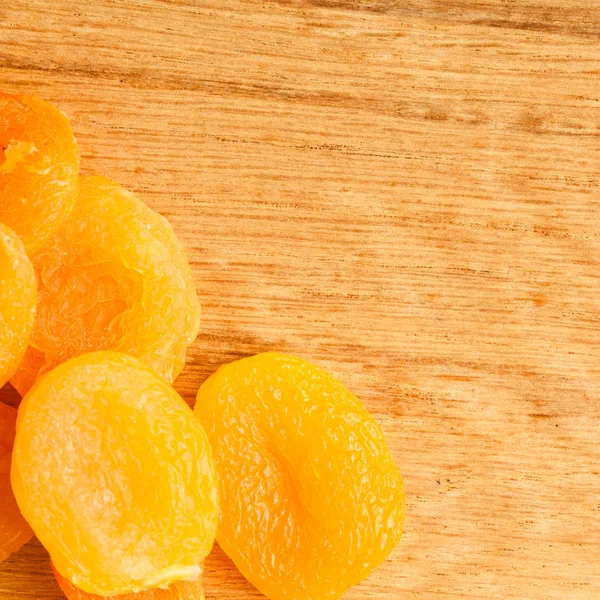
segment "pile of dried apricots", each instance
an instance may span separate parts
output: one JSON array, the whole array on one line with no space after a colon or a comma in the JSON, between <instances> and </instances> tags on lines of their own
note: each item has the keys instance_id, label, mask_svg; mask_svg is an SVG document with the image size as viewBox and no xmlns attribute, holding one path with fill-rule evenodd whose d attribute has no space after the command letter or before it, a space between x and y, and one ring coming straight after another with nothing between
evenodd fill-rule
<instances>
[{"instance_id":1,"label":"pile of dried apricots","mask_svg":"<svg viewBox=\"0 0 600 600\"><path fill-rule=\"evenodd\" d=\"M349 390L321 368L295 357L270 351L223 366L201 385L193 412L170 385L184 367L186 351L200 330L200 307L187 257L168 222L119 185L104 177L79 177L79 155L70 122L58 109L37 97L0 93L0 387L9 380L23 397L18 411L0 403L0 442L3 454L0 475L0 561L36 535L49 553L57 581L69 600L112 598L123 600L202 600L202 565L216 540L250 582L272 600L336 600L383 562L401 537L404 518L404 492L401 477L377 423Z\"/></svg>"}]
</instances>

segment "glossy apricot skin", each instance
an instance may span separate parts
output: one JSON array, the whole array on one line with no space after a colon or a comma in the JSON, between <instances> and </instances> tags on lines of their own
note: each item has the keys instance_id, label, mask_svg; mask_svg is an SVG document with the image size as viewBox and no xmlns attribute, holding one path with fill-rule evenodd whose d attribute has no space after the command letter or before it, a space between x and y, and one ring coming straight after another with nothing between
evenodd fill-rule
<instances>
[{"instance_id":1,"label":"glossy apricot skin","mask_svg":"<svg viewBox=\"0 0 600 600\"><path fill-rule=\"evenodd\" d=\"M109 350L124 352L140 358L171 383L183 369L187 348L197 336L200 324L200 306L189 264L182 246L166 219L149 208L132 193L106 178L93 176L81 179L78 203L70 216L48 244L32 257L39 283L39 300L31 344L11 382L23 396L39 376L71 358L87 352Z\"/></svg>"},{"instance_id":2,"label":"glossy apricot skin","mask_svg":"<svg viewBox=\"0 0 600 600\"><path fill-rule=\"evenodd\" d=\"M27 348L30 338L34 321L37 299L37 287L35 273L21 240L10 228L0 223L0 388L13 375Z\"/></svg>"},{"instance_id":3,"label":"glossy apricot skin","mask_svg":"<svg viewBox=\"0 0 600 600\"><path fill-rule=\"evenodd\" d=\"M202 426L182 398L154 371L136 358L116 352L95 352L69 360L41 378L23 399L19 410L11 473L12 488L22 513L48 552L55 567L62 576L82 591L107 597L139 592L157 587L167 587L176 581L196 579L201 573L201 564L212 548L219 517L218 491L211 448Z\"/></svg>"},{"instance_id":4,"label":"glossy apricot skin","mask_svg":"<svg viewBox=\"0 0 600 600\"><path fill-rule=\"evenodd\" d=\"M400 540L404 519L404 490L400 473L385 442L381 429L356 397L338 381L321 368L301 359L277 353L264 353L223 366L202 385L198 393L195 410L206 430L213 448L218 473L223 517L217 537L220 546L252 584L272 600L333 600L339 598L352 586L365 578L382 563Z\"/></svg>"},{"instance_id":5,"label":"glossy apricot skin","mask_svg":"<svg viewBox=\"0 0 600 600\"><path fill-rule=\"evenodd\" d=\"M200 577L192 581L177 581L173 583L165 589L157 588L153 588L135 593L126 594L117 596L106 597L88 593L77 588L66 579L59 574L53 566L53 571L58 584L68 600L204 600L202 582L202 578Z\"/></svg>"},{"instance_id":6,"label":"glossy apricot skin","mask_svg":"<svg viewBox=\"0 0 600 600\"><path fill-rule=\"evenodd\" d=\"M19 94L7 94L0 91L0 220L17 232L29 252L33 252L46 243L70 213L76 201L80 158L73 132L68 119L62 112L48 102L34 96Z\"/></svg>"},{"instance_id":7,"label":"glossy apricot skin","mask_svg":"<svg viewBox=\"0 0 600 600\"><path fill-rule=\"evenodd\" d=\"M8 556L17 551L33 536L33 532L21 514L11 487L10 476L10 469L17 416L17 410L0 402L0 562L4 561Z\"/></svg>"}]
</instances>

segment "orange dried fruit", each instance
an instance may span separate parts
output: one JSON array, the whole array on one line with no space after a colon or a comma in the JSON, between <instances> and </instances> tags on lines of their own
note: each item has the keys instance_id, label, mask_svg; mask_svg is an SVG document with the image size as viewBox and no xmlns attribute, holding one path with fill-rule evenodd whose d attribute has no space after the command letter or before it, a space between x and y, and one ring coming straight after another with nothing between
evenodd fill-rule
<instances>
[{"instance_id":1,"label":"orange dried fruit","mask_svg":"<svg viewBox=\"0 0 600 600\"><path fill-rule=\"evenodd\" d=\"M21 241L15 233L6 226L0 223L0 388L10 378L17 367L27 348L34 321L37 295L36 280L34 270Z\"/></svg>"},{"instance_id":2,"label":"orange dried fruit","mask_svg":"<svg viewBox=\"0 0 600 600\"><path fill-rule=\"evenodd\" d=\"M173 583L165 589L155 588L135 593L121 595L108 598L94 594L87 593L80 590L59 574L53 566L53 570L58 584L68 600L204 600L202 584L202 578L200 577L192 581L177 581Z\"/></svg>"},{"instance_id":3,"label":"orange dried fruit","mask_svg":"<svg viewBox=\"0 0 600 600\"><path fill-rule=\"evenodd\" d=\"M14 95L0 92L0 220L15 230L21 237L28 251L35 250L45 243L58 228L71 211L75 203L77 193L79 166L79 154L71 126L66 116L51 104L37 97L22 94Z\"/></svg>"},{"instance_id":4,"label":"orange dried fruit","mask_svg":"<svg viewBox=\"0 0 600 600\"><path fill-rule=\"evenodd\" d=\"M23 399L19 411L11 474L13 490L22 513L48 552L56 569L65 579L84 592L110 597L168 586L177 581L197 579L201 574L201 564L212 548L219 517L218 491L211 448L202 426L184 401L165 380L136 358L116 352L96 352L69 360L41 378Z\"/></svg>"},{"instance_id":5,"label":"orange dried fruit","mask_svg":"<svg viewBox=\"0 0 600 600\"><path fill-rule=\"evenodd\" d=\"M0 403L0 529L0 561L4 561L8 556L21 548L34 534L20 512L11 487L10 474L11 459L15 434L15 429L17 417L17 410L4 404Z\"/></svg>"},{"instance_id":6,"label":"orange dried fruit","mask_svg":"<svg viewBox=\"0 0 600 600\"><path fill-rule=\"evenodd\" d=\"M222 515L217 541L247 579L269 598L276 600L336 600L349 588L363 579L385 559L400 539L404 520L404 492L401 477L378 425L356 397L326 371L301 359L276 353L264 353L223 366L200 387L195 410L206 430L212 445L219 477Z\"/></svg>"},{"instance_id":7,"label":"orange dried fruit","mask_svg":"<svg viewBox=\"0 0 600 600\"><path fill-rule=\"evenodd\" d=\"M37 314L30 347L11 382L23 396L38 376L72 357L91 351L110 350L125 352L145 361L171 383L183 369L187 349L199 332L200 306L188 262L183 249L167 220L153 211L120 185L102 177L87 177L81 179L79 200L71 215L46 246L35 255L34 264L38 276L39 294Z\"/></svg>"}]
</instances>

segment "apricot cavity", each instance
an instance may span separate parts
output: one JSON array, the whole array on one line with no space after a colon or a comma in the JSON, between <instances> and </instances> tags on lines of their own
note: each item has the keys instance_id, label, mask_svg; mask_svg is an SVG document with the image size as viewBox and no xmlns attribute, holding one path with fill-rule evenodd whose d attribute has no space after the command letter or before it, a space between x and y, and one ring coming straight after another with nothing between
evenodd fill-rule
<instances>
[{"instance_id":1,"label":"apricot cavity","mask_svg":"<svg viewBox=\"0 0 600 600\"><path fill-rule=\"evenodd\" d=\"M0 93L0 221L13 228L22 239L28 251L35 251L48 240L70 213L76 200L79 168L79 154L70 124L66 116L51 104L34 96Z\"/></svg>"}]
</instances>

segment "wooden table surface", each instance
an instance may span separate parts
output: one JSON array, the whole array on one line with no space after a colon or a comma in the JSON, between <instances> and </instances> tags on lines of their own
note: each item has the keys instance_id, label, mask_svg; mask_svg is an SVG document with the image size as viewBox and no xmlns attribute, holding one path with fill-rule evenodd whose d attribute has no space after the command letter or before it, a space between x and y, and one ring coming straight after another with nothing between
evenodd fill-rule
<instances>
[{"instance_id":1,"label":"wooden table surface","mask_svg":"<svg viewBox=\"0 0 600 600\"><path fill-rule=\"evenodd\" d=\"M0 8L0 89L38 94L60 106L71 118L81 148L83 173L101 173L121 182L169 219L188 250L203 309L203 328L176 387L191 402L200 383L221 364L268 348L296 354L324 365L356 392L378 419L404 475L408 495L405 538L382 568L346 596L350 600L441 599L598 600L600 589L600 5L591 0L101 0L13 0ZM42 547L33 541L0 567L0 599L61 599ZM207 598L224 600L261 598L217 547L207 563Z\"/></svg>"}]
</instances>

